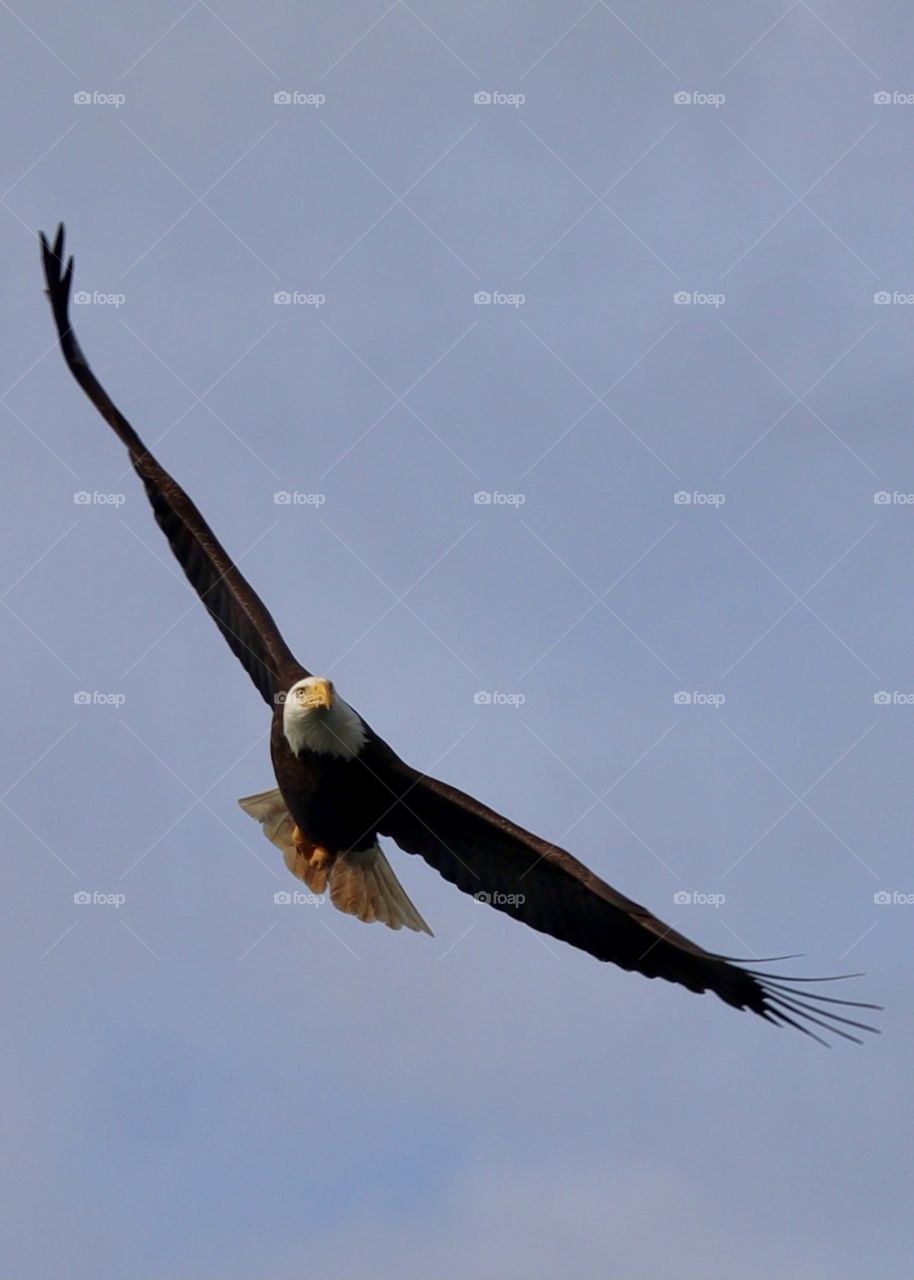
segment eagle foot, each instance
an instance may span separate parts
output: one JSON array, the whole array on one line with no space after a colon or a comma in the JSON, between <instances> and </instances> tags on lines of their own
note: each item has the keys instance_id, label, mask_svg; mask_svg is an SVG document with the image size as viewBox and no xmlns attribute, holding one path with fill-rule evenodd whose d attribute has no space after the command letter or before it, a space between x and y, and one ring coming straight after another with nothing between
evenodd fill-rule
<instances>
[{"instance_id":1,"label":"eagle foot","mask_svg":"<svg viewBox=\"0 0 914 1280\"><path fill-rule=\"evenodd\" d=\"M296 824L293 833L293 841L297 852L309 865L316 872L326 872L329 868L331 861L331 856L327 849L319 845L315 845L308 841Z\"/></svg>"}]
</instances>

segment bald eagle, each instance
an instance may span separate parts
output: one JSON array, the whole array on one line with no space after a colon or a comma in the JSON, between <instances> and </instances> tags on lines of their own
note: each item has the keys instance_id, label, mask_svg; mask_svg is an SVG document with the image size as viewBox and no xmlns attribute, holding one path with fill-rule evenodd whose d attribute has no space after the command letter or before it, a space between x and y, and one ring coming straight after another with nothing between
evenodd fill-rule
<instances>
[{"instance_id":1,"label":"bald eagle","mask_svg":"<svg viewBox=\"0 0 914 1280\"><path fill-rule=\"evenodd\" d=\"M44 276L63 355L77 382L126 447L160 526L191 585L272 712L271 756L277 788L239 801L281 850L289 870L320 894L328 890L334 906L366 922L379 921L394 929L431 932L401 886L377 841L387 835L406 853L417 854L462 891L529 926L628 971L677 983L695 993L712 992L733 1008L749 1010L775 1024L788 1024L827 1044L810 1026L861 1043L855 1032L877 1029L836 1011L840 1007L875 1009L879 1006L822 995L789 985L829 980L774 977L695 944L606 883L568 852L525 830L472 797L407 765L342 697L328 678L311 674L295 658L263 603L241 574L186 493L162 467L93 375L68 320L73 258L64 263L64 228L60 225L53 247L41 233Z\"/></svg>"}]
</instances>

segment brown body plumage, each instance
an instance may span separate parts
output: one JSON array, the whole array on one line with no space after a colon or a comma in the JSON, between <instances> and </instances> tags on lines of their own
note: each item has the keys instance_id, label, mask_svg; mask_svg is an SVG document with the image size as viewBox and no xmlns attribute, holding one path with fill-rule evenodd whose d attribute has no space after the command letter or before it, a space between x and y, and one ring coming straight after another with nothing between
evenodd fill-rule
<instances>
[{"instance_id":1,"label":"brown body plumage","mask_svg":"<svg viewBox=\"0 0 914 1280\"><path fill-rule=\"evenodd\" d=\"M333 853L365 850L376 843L381 817L393 798L382 782L377 737L370 740L361 754L352 760L329 757L307 749L295 755L283 732L282 709L280 705L274 713L271 734L271 756L277 783L295 823L306 840Z\"/></svg>"}]
</instances>

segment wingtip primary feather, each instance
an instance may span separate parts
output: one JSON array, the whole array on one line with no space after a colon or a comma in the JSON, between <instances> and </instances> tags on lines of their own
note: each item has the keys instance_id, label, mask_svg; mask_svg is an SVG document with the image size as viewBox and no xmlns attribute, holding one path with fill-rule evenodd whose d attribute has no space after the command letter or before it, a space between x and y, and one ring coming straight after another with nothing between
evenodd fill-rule
<instances>
[{"instance_id":1,"label":"wingtip primary feather","mask_svg":"<svg viewBox=\"0 0 914 1280\"><path fill-rule=\"evenodd\" d=\"M46 283L46 293L52 304L63 337L63 324L67 321L70 293L75 265L74 256L70 255L64 263L65 228L62 221L58 227L52 247L43 231L39 232Z\"/></svg>"},{"instance_id":2,"label":"wingtip primary feather","mask_svg":"<svg viewBox=\"0 0 914 1280\"><path fill-rule=\"evenodd\" d=\"M845 1009L865 1009L881 1011L882 1006L869 1002L850 1000L795 988L786 984L793 981L806 982L838 981L845 978L864 976L859 974L819 978L791 978L781 981L759 971L744 969L745 973L755 985L755 1000L745 1006L769 1021L789 1025L803 1032L827 1047L831 1047L828 1041L803 1024L813 1024L829 1034L862 1045L864 1039L842 1028L851 1027L858 1031L877 1035L882 1033L880 1028L837 1012L832 1006L839 1006Z\"/></svg>"},{"instance_id":3,"label":"wingtip primary feather","mask_svg":"<svg viewBox=\"0 0 914 1280\"><path fill-rule=\"evenodd\" d=\"M58 226L54 241L52 246L47 236L43 231L39 231L39 237L45 261L55 261L62 266L62 258L65 240L64 224L61 222Z\"/></svg>"}]
</instances>

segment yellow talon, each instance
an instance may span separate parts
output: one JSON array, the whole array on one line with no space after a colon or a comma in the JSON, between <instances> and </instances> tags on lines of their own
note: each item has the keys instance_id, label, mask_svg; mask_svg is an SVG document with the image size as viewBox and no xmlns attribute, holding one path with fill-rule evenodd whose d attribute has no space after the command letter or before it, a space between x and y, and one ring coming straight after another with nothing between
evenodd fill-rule
<instances>
[{"instance_id":1,"label":"yellow talon","mask_svg":"<svg viewBox=\"0 0 914 1280\"><path fill-rule=\"evenodd\" d=\"M297 853L305 865L297 874L317 892L323 892L326 885L326 880L332 861L331 855L327 849L309 842L296 825L293 832L293 843Z\"/></svg>"}]
</instances>

